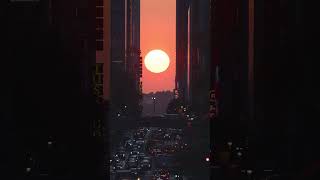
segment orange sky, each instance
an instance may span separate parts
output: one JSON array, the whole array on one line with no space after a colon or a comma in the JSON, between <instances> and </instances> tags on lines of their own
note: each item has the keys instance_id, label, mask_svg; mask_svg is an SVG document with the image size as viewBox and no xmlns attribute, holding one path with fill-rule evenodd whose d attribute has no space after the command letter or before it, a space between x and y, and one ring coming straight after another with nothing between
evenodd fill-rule
<instances>
[{"instance_id":1,"label":"orange sky","mask_svg":"<svg viewBox=\"0 0 320 180\"><path fill-rule=\"evenodd\" d=\"M145 66L143 66L143 75L142 79L143 85L143 92L146 93L165 90L174 90L175 72L175 43L176 38L175 35L176 31L175 27L176 23L175 15L176 8L176 4L175 0L141 0L141 23L141 28L140 32L141 40L141 55L144 61L145 56L150 50L157 49L161 49L167 53L170 59L170 63L169 67L165 72L157 74L151 72L147 70Z\"/></svg>"}]
</instances>

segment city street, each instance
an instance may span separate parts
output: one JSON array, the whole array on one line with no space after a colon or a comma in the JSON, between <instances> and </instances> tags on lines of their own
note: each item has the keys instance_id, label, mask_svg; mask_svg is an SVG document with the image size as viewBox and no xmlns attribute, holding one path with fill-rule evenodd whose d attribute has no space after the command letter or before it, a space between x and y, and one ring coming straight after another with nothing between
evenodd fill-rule
<instances>
[{"instance_id":1,"label":"city street","mask_svg":"<svg viewBox=\"0 0 320 180\"><path fill-rule=\"evenodd\" d=\"M139 179L148 180L186 180L191 178L186 176L183 168L176 156L180 153L188 153L190 148L189 141L185 138L183 130L180 128L170 128L148 127L139 127L141 128L134 129L124 132L120 140L112 151L110 162L110 180L127 179L135 180Z\"/></svg>"}]
</instances>

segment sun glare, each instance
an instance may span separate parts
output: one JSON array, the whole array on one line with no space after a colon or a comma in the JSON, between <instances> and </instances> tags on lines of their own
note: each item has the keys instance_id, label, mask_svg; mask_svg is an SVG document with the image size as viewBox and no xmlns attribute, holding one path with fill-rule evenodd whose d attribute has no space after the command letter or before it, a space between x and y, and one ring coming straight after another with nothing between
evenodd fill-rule
<instances>
[{"instance_id":1,"label":"sun glare","mask_svg":"<svg viewBox=\"0 0 320 180\"><path fill-rule=\"evenodd\" d=\"M169 57L164 51L157 49L158 50L153 50L148 53L145 57L144 62L145 65L148 70L154 73L159 73L163 72L169 67L170 61Z\"/></svg>"}]
</instances>

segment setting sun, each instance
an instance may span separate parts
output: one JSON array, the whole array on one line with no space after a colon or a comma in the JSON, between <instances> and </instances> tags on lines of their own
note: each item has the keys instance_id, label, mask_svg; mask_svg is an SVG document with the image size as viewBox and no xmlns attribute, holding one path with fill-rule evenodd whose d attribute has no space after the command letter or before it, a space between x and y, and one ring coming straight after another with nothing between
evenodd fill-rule
<instances>
[{"instance_id":1,"label":"setting sun","mask_svg":"<svg viewBox=\"0 0 320 180\"><path fill-rule=\"evenodd\" d=\"M164 51L160 50L152 50L145 56L144 63L147 69L152 72L155 73L160 73L165 71L169 66L170 62L169 57Z\"/></svg>"}]
</instances>

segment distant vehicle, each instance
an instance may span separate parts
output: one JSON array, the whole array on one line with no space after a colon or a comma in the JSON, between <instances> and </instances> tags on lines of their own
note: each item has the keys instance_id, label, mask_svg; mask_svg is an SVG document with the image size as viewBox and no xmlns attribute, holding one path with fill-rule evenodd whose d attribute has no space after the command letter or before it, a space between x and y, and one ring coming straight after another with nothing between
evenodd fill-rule
<instances>
[{"instance_id":1,"label":"distant vehicle","mask_svg":"<svg viewBox=\"0 0 320 180\"><path fill-rule=\"evenodd\" d=\"M121 169L119 170L124 169L125 169L125 165L123 163L119 162L120 163L116 163L115 168L117 170Z\"/></svg>"},{"instance_id":2,"label":"distant vehicle","mask_svg":"<svg viewBox=\"0 0 320 180\"><path fill-rule=\"evenodd\" d=\"M150 153L153 155L157 155L162 153L161 149L157 148L154 148L153 150L152 148Z\"/></svg>"},{"instance_id":3,"label":"distant vehicle","mask_svg":"<svg viewBox=\"0 0 320 180\"><path fill-rule=\"evenodd\" d=\"M132 147L134 144L133 140L129 139L131 140L127 140L125 143L125 147L128 148Z\"/></svg>"},{"instance_id":4,"label":"distant vehicle","mask_svg":"<svg viewBox=\"0 0 320 180\"><path fill-rule=\"evenodd\" d=\"M165 135L164 133L163 139L166 140L170 140L171 138L170 134L166 133Z\"/></svg>"},{"instance_id":5,"label":"distant vehicle","mask_svg":"<svg viewBox=\"0 0 320 180\"><path fill-rule=\"evenodd\" d=\"M151 162L149 160L145 159L141 161L140 164L141 169L150 169L151 167Z\"/></svg>"},{"instance_id":6,"label":"distant vehicle","mask_svg":"<svg viewBox=\"0 0 320 180\"><path fill-rule=\"evenodd\" d=\"M118 152L122 152L126 150L125 147L121 146L118 148Z\"/></svg>"},{"instance_id":7,"label":"distant vehicle","mask_svg":"<svg viewBox=\"0 0 320 180\"><path fill-rule=\"evenodd\" d=\"M130 155L137 155L141 152L137 151L132 151L131 150Z\"/></svg>"},{"instance_id":8,"label":"distant vehicle","mask_svg":"<svg viewBox=\"0 0 320 180\"><path fill-rule=\"evenodd\" d=\"M164 115L166 119L170 119L175 120L180 118L180 115L178 114L164 114Z\"/></svg>"},{"instance_id":9,"label":"distant vehicle","mask_svg":"<svg viewBox=\"0 0 320 180\"><path fill-rule=\"evenodd\" d=\"M183 177L181 173L178 172L174 173L174 177L173 175L174 179L175 180L183 180Z\"/></svg>"},{"instance_id":10,"label":"distant vehicle","mask_svg":"<svg viewBox=\"0 0 320 180\"><path fill-rule=\"evenodd\" d=\"M168 145L164 147L163 150L165 153L175 153L176 151L175 147L171 145Z\"/></svg>"},{"instance_id":11,"label":"distant vehicle","mask_svg":"<svg viewBox=\"0 0 320 180\"><path fill-rule=\"evenodd\" d=\"M133 175L135 179L137 176L135 176L132 172L131 170L118 170L116 171L116 175L115 179L124 180L129 180L133 178Z\"/></svg>"},{"instance_id":12,"label":"distant vehicle","mask_svg":"<svg viewBox=\"0 0 320 180\"><path fill-rule=\"evenodd\" d=\"M130 156L128 160L129 161L138 161L138 159L137 155L132 155L134 156Z\"/></svg>"},{"instance_id":13,"label":"distant vehicle","mask_svg":"<svg viewBox=\"0 0 320 180\"><path fill-rule=\"evenodd\" d=\"M141 145L142 145L146 142L143 140L138 140L137 139L136 144Z\"/></svg>"},{"instance_id":14,"label":"distant vehicle","mask_svg":"<svg viewBox=\"0 0 320 180\"><path fill-rule=\"evenodd\" d=\"M139 160L145 159L143 158L146 157L145 153L139 153L139 155L137 155Z\"/></svg>"},{"instance_id":15,"label":"distant vehicle","mask_svg":"<svg viewBox=\"0 0 320 180\"><path fill-rule=\"evenodd\" d=\"M115 155L112 160L111 162L115 163L119 163L121 161L119 157L116 155Z\"/></svg>"},{"instance_id":16,"label":"distant vehicle","mask_svg":"<svg viewBox=\"0 0 320 180\"><path fill-rule=\"evenodd\" d=\"M141 172L141 169L139 168L130 168L130 171L133 176L136 177L140 176Z\"/></svg>"},{"instance_id":17,"label":"distant vehicle","mask_svg":"<svg viewBox=\"0 0 320 180\"><path fill-rule=\"evenodd\" d=\"M117 152L115 155L115 157L120 158L118 159L123 160L127 157L125 157L125 152L123 151L119 151L121 152Z\"/></svg>"},{"instance_id":18,"label":"distant vehicle","mask_svg":"<svg viewBox=\"0 0 320 180\"><path fill-rule=\"evenodd\" d=\"M147 160L151 161L152 158L148 156L146 156L142 158L144 159L142 160Z\"/></svg>"},{"instance_id":19,"label":"distant vehicle","mask_svg":"<svg viewBox=\"0 0 320 180\"><path fill-rule=\"evenodd\" d=\"M129 159L127 163L128 167L131 168L137 168L138 164L137 160L135 159Z\"/></svg>"},{"instance_id":20,"label":"distant vehicle","mask_svg":"<svg viewBox=\"0 0 320 180\"><path fill-rule=\"evenodd\" d=\"M169 180L170 174L168 170L160 169L155 171L153 176L153 180Z\"/></svg>"}]
</instances>

